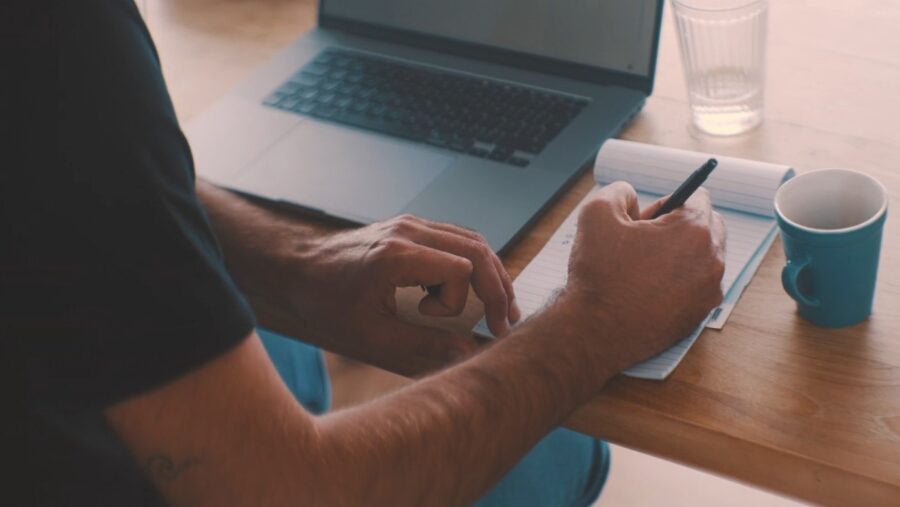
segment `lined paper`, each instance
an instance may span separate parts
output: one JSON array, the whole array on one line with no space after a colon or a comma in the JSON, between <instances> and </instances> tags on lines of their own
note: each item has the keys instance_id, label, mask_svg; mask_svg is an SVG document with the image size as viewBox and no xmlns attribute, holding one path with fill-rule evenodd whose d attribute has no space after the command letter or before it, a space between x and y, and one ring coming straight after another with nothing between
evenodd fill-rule
<instances>
[{"instance_id":1,"label":"lined paper","mask_svg":"<svg viewBox=\"0 0 900 507\"><path fill-rule=\"evenodd\" d=\"M651 379L664 379L675 369L706 325L720 329L744 288L751 278L775 236L775 222L772 216L772 200L779 185L794 173L789 167L724 157L715 157L721 162L709 180L709 189L714 205L722 216L728 232L725 273L722 282L723 292L726 296L722 307L715 310L692 334L661 354L626 371L626 375ZM621 179L631 182L638 191L640 207L644 208L677 186L710 156L705 154L657 147L624 141L610 140L604 144L595 164L595 178L602 184ZM539 311L567 281L568 260L576 230L579 208L600 189L596 187L566 219L541 251L514 281L516 296L524 318ZM491 336L483 319L475 328L476 333Z\"/></svg>"},{"instance_id":2,"label":"lined paper","mask_svg":"<svg viewBox=\"0 0 900 507\"><path fill-rule=\"evenodd\" d=\"M698 167L714 155L614 139L606 142L596 158L594 174L598 183L604 184L620 180L629 182L639 191L657 195L666 195L675 189ZM717 208L726 208L741 212L774 218L774 195L780 185L794 174L792 169L788 166L715 155L719 164L704 184Z\"/></svg>"}]
</instances>

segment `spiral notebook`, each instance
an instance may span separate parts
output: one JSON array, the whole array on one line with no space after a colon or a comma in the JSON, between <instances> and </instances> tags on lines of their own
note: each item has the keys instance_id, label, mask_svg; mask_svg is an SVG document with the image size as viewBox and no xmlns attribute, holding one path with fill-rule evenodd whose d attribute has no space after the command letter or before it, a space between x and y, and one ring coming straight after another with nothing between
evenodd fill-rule
<instances>
[{"instance_id":1,"label":"spiral notebook","mask_svg":"<svg viewBox=\"0 0 900 507\"><path fill-rule=\"evenodd\" d=\"M662 147L615 139L606 141L595 160L594 173L598 186L586 197L585 201L604 184L619 180L630 182L637 191L642 208L674 190L698 167L711 157L717 158L719 165L703 186L709 190L714 207L723 217L728 233L725 273L722 282L724 299L691 334L661 354L625 371L626 375L648 379L664 380L678 365L705 327L721 330L775 238L774 195L781 184L794 175L793 169L787 166ZM524 318L540 310L560 287L566 284L568 259L576 228L580 203L554 234L545 246L514 281L516 296ZM474 332L487 337L491 336L484 319L475 326Z\"/></svg>"}]
</instances>

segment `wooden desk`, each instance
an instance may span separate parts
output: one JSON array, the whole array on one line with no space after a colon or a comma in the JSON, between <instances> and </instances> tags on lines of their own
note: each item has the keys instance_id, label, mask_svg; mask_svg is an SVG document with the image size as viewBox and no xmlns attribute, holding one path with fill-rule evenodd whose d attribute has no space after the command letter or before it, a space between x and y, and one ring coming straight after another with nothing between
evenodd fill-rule
<instances>
[{"instance_id":1,"label":"wooden desk","mask_svg":"<svg viewBox=\"0 0 900 507\"><path fill-rule=\"evenodd\" d=\"M597 398L573 415L568 426L636 449L810 501L832 505L900 505L900 222L892 215L886 226L875 313L868 322L844 331L814 329L796 316L793 304L780 287L779 275L784 259L780 243L775 244L723 332L706 331L671 378L664 382L616 378ZM869 0L816 2L782 0L771 2L766 120L758 130L734 139L713 139L689 131L685 91L672 19L664 20L655 94L622 137L644 142L793 164L800 172L814 168L849 167L875 174L888 188L894 205L900 200L900 3ZM308 0L150 0L150 24L158 43L170 89L182 119L203 110L277 50L314 25L315 2ZM504 261L514 276L525 266L593 182L587 173L539 222ZM479 318L480 307L474 303L453 326L463 328Z\"/></svg>"}]
</instances>

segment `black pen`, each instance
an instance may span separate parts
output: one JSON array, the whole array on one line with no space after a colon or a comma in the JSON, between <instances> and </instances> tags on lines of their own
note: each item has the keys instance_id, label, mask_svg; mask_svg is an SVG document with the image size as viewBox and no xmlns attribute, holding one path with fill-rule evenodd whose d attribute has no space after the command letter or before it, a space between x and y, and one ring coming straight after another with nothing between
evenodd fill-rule
<instances>
[{"instance_id":1,"label":"black pen","mask_svg":"<svg viewBox=\"0 0 900 507\"><path fill-rule=\"evenodd\" d=\"M716 159L710 158L706 163L692 173L673 193L654 214L652 219L655 219L672 211L683 205L690 197L705 181L711 172L715 169L718 164Z\"/></svg>"}]
</instances>

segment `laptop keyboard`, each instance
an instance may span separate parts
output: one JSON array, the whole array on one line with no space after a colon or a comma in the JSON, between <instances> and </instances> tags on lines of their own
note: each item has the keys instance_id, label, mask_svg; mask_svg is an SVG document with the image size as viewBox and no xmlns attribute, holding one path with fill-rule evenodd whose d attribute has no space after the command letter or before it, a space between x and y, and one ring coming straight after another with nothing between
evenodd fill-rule
<instances>
[{"instance_id":1,"label":"laptop keyboard","mask_svg":"<svg viewBox=\"0 0 900 507\"><path fill-rule=\"evenodd\" d=\"M283 110L428 144L521 167L527 166L588 104L587 100L497 81L400 63L345 50L329 49L324 51L264 99L264 104Z\"/></svg>"}]
</instances>

